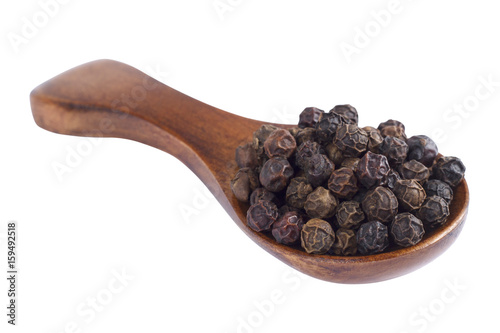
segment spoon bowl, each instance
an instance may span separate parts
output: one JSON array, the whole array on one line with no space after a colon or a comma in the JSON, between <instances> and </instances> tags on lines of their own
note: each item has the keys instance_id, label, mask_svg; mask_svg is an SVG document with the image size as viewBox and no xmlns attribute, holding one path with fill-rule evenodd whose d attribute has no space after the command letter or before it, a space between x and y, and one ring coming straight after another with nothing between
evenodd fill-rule
<instances>
[{"instance_id":1,"label":"spoon bowl","mask_svg":"<svg viewBox=\"0 0 500 333\"><path fill-rule=\"evenodd\" d=\"M461 231L467 215L469 196L466 181L462 181L455 190L454 199L450 206L450 215L447 223L435 230L426 234L421 242L414 246L406 248L394 248L384 253L365 256L347 256L311 255L300 249L280 244L267 234L255 232L246 225L246 212L248 205L237 200L230 189L230 182L238 168L234 160L236 146L251 140L253 132L265 123L232 114L200 102L169 87L130 66L111 60L98 60L70 69L35 88L30 96L32 110L35 121L40 127L53 132L68 135L123 138L137 141L160 149L176 157L192 170L205 184L230 216L246 235L272 255L301 272L322 280L340 283L365 283L381 281L397 277L410 272L428 263L445 251L455 240ZM289 128L293 126L273 124L280 127Z\"/></svg>"}]
</instances>

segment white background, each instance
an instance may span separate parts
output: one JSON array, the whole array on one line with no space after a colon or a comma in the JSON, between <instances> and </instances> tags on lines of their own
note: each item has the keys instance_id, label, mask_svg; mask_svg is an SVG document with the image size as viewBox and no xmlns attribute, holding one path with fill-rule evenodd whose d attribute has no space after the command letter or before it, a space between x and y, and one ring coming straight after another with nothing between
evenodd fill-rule
<instances>
[{"instance_id":1,"label":"white background","mask_svg":"<svg viewBox=\"0 0 500 333\"><path fill-rule=\"evenodd\" d=\"M458 1L402 0L382 27L372 15L391 7L390 1L293 1L221 0L228 10L221 14L215 9L213 0L183 1L116 1L74 0L58 5L45 23L39 1L3 2L0 9L1 40L0 87L2 106L0 113L0 229L4 236L8 220L19 222L19 325L13 328L6 324L7 284L3 277L0 286L0 332L312 332L408 332L483 331L498 327L498 234L497 164L500 82L499 9L493 1ZM144 71L168 85L209 104L246 117L283 123L295 123L302 108L312 105L327 110L337 104L350 103L360 111L360 125L375 125L392 117L405 123L408 135L438 135L440 152L461 157L466 165L471 197L469 216L460 238L445 254L418 271L390 281L364 285L333 284L303 276L264 252L242 233L213 198L205 194L204 186L183 164L163 152L134 142L118 139L93 140L59 135L37 128L30 113L29 93L35 86L76 65L100 58L116 59ZM65 163L69 151L91 144L91 152L59 180L53 169L54 163ZM23 37L23 27L34 20L41 27ZM130 278L123 287L113 279L123 270ZM340 46L355 46L357 52L346 58ZM5 266L5 239L0 237L2 270ZM15 35L26 39L15 47L10 40ZM363 39L358 31L367 29L371 37ZM87 304L97 298L99 312ZM462 114L452 110L455 104L463 107ZM488 88L480 79L494 81Z\"/></svg>"}]
</instances>

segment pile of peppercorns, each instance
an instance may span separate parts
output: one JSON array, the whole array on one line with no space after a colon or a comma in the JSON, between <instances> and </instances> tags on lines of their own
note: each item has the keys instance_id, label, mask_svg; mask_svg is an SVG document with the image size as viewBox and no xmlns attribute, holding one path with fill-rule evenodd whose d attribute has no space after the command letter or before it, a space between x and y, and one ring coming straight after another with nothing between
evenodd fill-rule
<instances>
[{"instance_id":1,"label":"pile of peppercorns","mask_svg":"<svg viewBox=\"0 0 500 333\"><path fill-rule=\"evenodd\" d=\"M400 121L390 120L382 123L377 127L358 127L358 112L352 105L338 105L327 113L317 108L307 107L300 115L298 127L286 129L267 124L260 127L253 135L253 141L240 146L236 150L236 162L240 168L231 182L231 188L237 199L250 204L247 213L247 226L258 232L270 232L277 242L293 246L301 246L307 253L314 254L348 255L380 253L387 249L412 246L421 241L425 233L444 224L449 216L449 205L453 198L453 190L463 179L466 166L456 157L437 157L438 149L433 140L423 134L407 138L404 125Z\"/></svg>"}]
</instances>

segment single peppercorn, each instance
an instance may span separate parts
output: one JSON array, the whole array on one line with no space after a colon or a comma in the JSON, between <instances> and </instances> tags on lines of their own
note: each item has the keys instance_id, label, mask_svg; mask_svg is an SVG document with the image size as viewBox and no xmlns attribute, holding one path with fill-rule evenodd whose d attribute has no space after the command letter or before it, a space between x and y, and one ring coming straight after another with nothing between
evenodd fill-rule
<instances>
[{"instance_id":1,"label":"single peppercorn","mask_svg":"<svg viewBox=\"0 0 500 333\"><path fill-rule=\"evenodd\" d=\"M419 209L423 203L426 198L426 193L422 186L416 180L410 179L412 180L398 180L395 184L394 189L394 193L398 200L400 209L406 211L411 211Z\"/></svg>"},{"instance_id":2,"label":"single peppercorn","mask_svg":"<svg viewBox=\"0 0 500 333\"><path fill-rule=\"evenodd\" d=\"M427 136L423 135L416 135L418 136L413 136L408 139L407 142L409 148L408 155L408 160L416 160L428 167L432 166L433 163L438 153L438 149L436 143L432 139Z\"/></svg>"},{"instance_id":3,"label":"single peppercorn","mask_svg":"<svg viewBox=\"0 0 500 333\"><path fill-rule=\"evenodd\" d=\"M371 221L362 224L357 232L356 236L358 251L363 255L373 254L381 252L388 247L389 243L388 230L386 226L378 221Z\"/></svg>"},{"instance_id":4,"label":"single peppercorn","mask_svg":"<svg viewBox=\"0 0 500 333\"><path fill-rule=\"evenodd\" d=\"M308 164L310 159L313 155L319 154L322 150L320 145L316 142L310 141L306 141L299 146L296 152L296 157L295 164L300 168L303 170L307 169Z\"/></svg>"},{"instance_id":5,"label":"single peppercorn","mask_svg":"<svg viewBox=\"0 0 500 333\"><path fill-rule=\"evenodd\" d=\"M356 176L360 183L367 188L370 188L374 186L380 185L382 181L386 178L390 170L390 167L387 158L383 155L373 153L369 150L360 160L355 169Z\"/></svg>"},{"instance_id":6,"label":"single peppercorn","mask_svg":"<svg viewBox=\"0 0 500 333\"><path fill-rule=\"evenodd\" d=\"M350 157L349 158L345 158L342 162L340 166L343 167L348 168L354 171L355 171L360 160L360 158L354 157L356 158Z\"/></svg>"},{"instance_id":7,"label":"single peppercorn","mask_svg":"<svg viewBox=\"0 0 500 333\"><path fill-rule=\"evenodd\" d=\"M317 187L321 185L327 181L332 173L335 167L333 163L323 154L316 154L311 157L308 162L307 168L305 170L306 177L308 181L313 187Z\"/></svg>"},{"instance_id":8,"label":"single peppercorn","mask_svg":"<svg viewBox=\"0 0 500 333\"><path fill-rule=\"evenodd\" d=\"M278 192L284 189L293 175L294 171L287 159L280 157L273 157L268 160L263 166L259 176L260 182L266 189L272 192Z\"/></svg>"},{"instance_id":9,"label":"single peppercorn","mask_svg":"<svg viewBox=\"0 0 500 333\"><path fill-rule=\"evenodd\" d=\"M301 214L295 211L290 211L283 214L272 226L272 234L277 242L290 245L296 243L300 237L300 235L304 222L303 218Z\"/></svg>"},{"instance_id":10,"label":"single peppercorn","mask_svg":"<svg viewBox=\"0 0 500 333\"><path fill-rule=\"evenodd\" d=\"M303 227L301 233L301 246L305 249L307 253L314 254L324 254L330 249L333 244L335 240L335 234L329 223L323 220L317 218L313 218L306 223Z\"/></svg>"},{"instance_id":11,"label":"single peppercorn","mask_svg":"<svg viewBox=\"0 0 500 333\"><path fill-rule=\"evenodd\" d=\"M334 255L355 255L357 251L357 247L356 234L353 230L345 229L338 229L335 233L335 240L332 246L327 253Z\"/></svg>"},{"instance_id":12,"label":"single peppercorn","mask_svg":"<svg viewBox=\"0 0 500 333\"><path fill-rule=\"evenodd\" d=\"M278 200L275 194L262 187L259 187L254 190L253 191L250 196L250 205L252 205L258 202L263 200L266 201L270 201L276 204L278 203Z\"/></svg>"},{"instance_id":13,"label":"single peppercorn","mask_svg":"<svg viewBox=\"0 0 500 333\"><path fill-rule=\"evenodd\" d=\"M319 143L323 145L326 145L332 142L339 127L347 123L349 121L341 115L334 113L325 113L320 121L316 125L316 136Z\"/></svg>"},{"instance_id":14,"label":"single peppercorn","mask_svg":"<svg viewBox=\"0 0 500 333\"><path fill-rule=\"evenodd\" d=\"M233 193L238 200L244 202L249 202L249 197L253 190L259 187L259 180L257 176L253 170L249 168L243 168L238 170L238 171L232 180L230 184Z\"/></svg>"},{"instance_id":15,"label":"single peppercorn","mask_svg":"<svg viewBox=\"0 0 500 333\"><path fill-rule=\"evenodd\" d=\"M264 144L264 148L267 155L269 158L280 156L285 158L289 158L296 150L296 143L294 138L287 129L277 129L270 134L266 140Z\"/></svg>"},{"instance_id":16,"label":"single peppercorn","mask_svg":"<svg viewBox=\"0 0 500 333\"><path fill-rule=\"evenodd\" d=\"M417 216L421 219L425 226L431 228L436 228L442 225L446 222L449 215L449 206L447 202L442 198L438 196L429 196L424 202L420 208L417 212Z\"/></svg>"},{"instance_id":17,"label":"single peppercorn","mask_svg":"<svg viewBox=\"0 0 500 333\"><path fill-rule=\"evenodd\" d=\"M425 165L421 163L416 160L410 160L403 163L399 168L399 173L403 179L413 179L417 181L421 184L425 183L428 179L430 175L430 171Z\"/></svg>"},{"instance_id":18,"label":"single peppercorn","mask_svg":"<svg viewBox=\"0 0 500 333\"><path fill-rule=\"evenodd\" d=\"M399 180L401 179L401 177L398 172L393 169L390 169L389 172L386 177L382 181L380 185L385 186L392 190L394 190L395 183Z\"/></svg>"},{"instance_id":19,"label":"single peppercorn","mask_svg":"<svg viewBox=\"0 0 500 333\"><path fill-rule=\"evenodd\" d=\"M414 216L413 214L405 212L397 215L394 220L391 224L389 231L394 243L400 246L405 247L413 246L414 245L421 241L425 233L424 226L421 220Z\"/></svg>"},{"instance_id":20,"label":"single peppercorn","mask_svg":"<svg viewBox=\"0 0 500 333\"><path fill-rule=\"evenodd\" d=\"M451 187L446 183L442 181L435 179L431 179L424 184L423 187L426 192L427 196L431 196L436 195L443 198L449 205L453 199L453 191Z\"/></svg>"},{"instance_id":21,"label":"single peppercorn","mask_svg":"<svg viewBox=\"0 0 500 333\"><path fill-rule=\"evenodd\" d=\"M368 220L377 220L384 223L388 223L392 221L398 211L398 202L396 197L392 191L385 187L379 186L368 192L364 199L362 203L362 207L365 214Z\"/></svg>"},{"instance_id":22,"label":"single peppercorn","mask_svg":"<svg viewBox=\"0 0 500 333\"><path fill-rule=\"evenodd\" d=\"M335 215L337 223L340 228L349 229L358 229L361 224L365 219L365 215L363 211L360 206L360 203L356 201L345 201L339 204L338 209Z\"/></svg>"},{"instance_id":23,"label":"single peppercorn","mask_svg":"<svg viewBox=\"0 0 500 333\"><path fill-rule=\"evenodd\" d=\"M408 150L408 145L402 140L392 136L386 136L383 141L379 148L379 153L387 157L389 164L394 167L399 165L404 162L407 156Z\"/></svg>"},{"instance_id":24,"label":"single peppercorn","mask_svg":"<svg viewBox=\"0 0 500 333\"><path fill-rule=\"evenodd\" d=\"M303 143L307 141L314 141L316 136L316 129L311 127L305 127L307 128L300 129L296 132L294 136L296 141L297 146L299 146Z\"/></svg>"},{"instance_id":25,"label":"single peppercorn","mask_svg":"<svg viewBox=\"0 0 500 333\"><path fill-rule=\"evenodd\" d=\"M352 106L348 104L344 104L346 105L338 105L331 109L329 113L333 113L338 114L342 116L350 123L358 125L358 113L356 109Z\"/></svg>"},{"instance_id":26,"label":"single peppercorn","mask_svg":"<svg viewBox=\"0 0 500 333\"><path fill-rule=\"evenodd\" d=\"M390 119L387 121L379 124L378 129L383 137L391 136L406 141L407 139L405 132L405 126L400 122L396 120Z\"/></svg>"},{"instance_id":27,"label":"single peppercorn","mask_svg":"<svg viewBox=\"0 0 500 333\"><path fill-rule=\"evenodd\" d=\"M436 161L436 162L432 168L433 177L442 181L448 184L453 188L457 186L463 179L466 168L460 159L456 157L448 156L440 156Z\"/></svg>"},{"instance_id":28,"label":"single peppercorn","mask_svg":"<svg viewBox=\"0 0 500 333\"><path fill-rule=\"evenodd\" d=\"M378 153L379 151L379 147L381 144L383 140L383 136L381 135L379 130L375 128L370 126L367 126L362 128L368 135L368 140L367 149L373 153Z\"/></svg>"},{"instance_id":29,"label":"single peppercorn","mask_svg":"<svg viewBox=\"0 0 500 333\"><path fill-rule=\"evenodd\" d=\"M298 125L300 129L301 128L314 127L321 119L324 113L324 111L319 109L315 107L306 107L301 113L299 117L299 121Z\"/></svg>"},{"instance_id":30,"label":"single peppercorn","mask_svg":"<svg viewBox=\"0 0 500 333\"><path fill-rule=\"evenodd\" d=\"M258 201L258 202L250 206L247 212L247 225L254 230L258 232L269 230L278 217L278 211L277 206L273 203L269 201Z\"/></svg>"},{"instance_id":31,"label":"single peppercorn","mask_svg":"<svg viewBox=\"0 0 500 333\"><path fill-rule=\"evenodd\" d=\"M312 192L308 195L305 203L304 208L307 214L312 218L320 218L320 219L332 217L335 213L338 205L338 201L336 197L327 189L323 187L319 186Z\"/></svg>"},{"instance_id":32,"label":"single peppercorn","mask_svg":"<svg viewBox=\"0 0 500 333\"><path fill-rule=\"evenodd\" d=\"M346 168L341 168L334 171L331 175L328 181L328 186L329 190L339 198L343 199L347 199L351 198L356 194L358 190L357 181L356 177L352 169Z\"/></svg>"},{"instance_id":33,"label":"single peppercorn","mask_svg":"<svg viewBox=\"0 0 500 333\"><path fill-rule=\"evenodd\" d=\"M331 143L327 145L326 145L324 149L327 156L336 166L341 165L344 159L342 153L335 144Z\"/></svg>"},{"instance_id":34,"label":"single peppercorn","mask_svg":"<svg viewBox=\"0 0 500 333\"><path fill-rule=\"evenodd\" d=\"M254 148L253 143L247 143L238 147L237 148L235 154L235 160L239 168L243 168L247 167L253 169L259 166L259 158L257 152Z\"/></svg>"},{"instance_id":35,"label":"single peppercorn","mask_svg":"<svg viewBox=\"0 0 500 333\"><path fill-rule=\"evenodd\" d=\"M343 153L344 157L357 157L366 151L368 142L368 134L363 130L354 124L347 124L339 127L336 133L334 142L337 146Z\"/></svg>"},{"instance_id":36,"label":"single peppercorn","mask_svg":"<svg viewBox=\"0 0 500 333\"><path fill-rule=\"evenodd\" d=\"M308 183L305 177L297 177L292 179L286 190L286 201L289 206L294 207L299 209L303 209L306 200L308 195L313 191L313 187Z\"/></svg>"}]
</instances>

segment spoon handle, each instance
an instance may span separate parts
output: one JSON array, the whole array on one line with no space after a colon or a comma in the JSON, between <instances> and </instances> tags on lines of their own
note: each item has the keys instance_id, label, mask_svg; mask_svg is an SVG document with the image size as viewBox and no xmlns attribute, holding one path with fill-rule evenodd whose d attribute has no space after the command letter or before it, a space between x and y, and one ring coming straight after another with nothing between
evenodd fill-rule
<instances>
[{"instance_id":1,"label":"spoon handle","mask_svg":"<svg viewBox=\"0 0 500 333\"><path fill-rule=\"evenodd\" d=\"M233 160L235 146L250 139L252 132L262 123L226 112L203 103L173 89L130 66L111 60L97 60L71 69L42 84L33 90L30 97L33 115L36 122L40 127L57 133L82 136L116 137L134 140L160 149L178 158L200 177L211 190L215 190L213 182L214 176L221 172L227 172L229 160Z\"/></svg>"}]
</instances>

